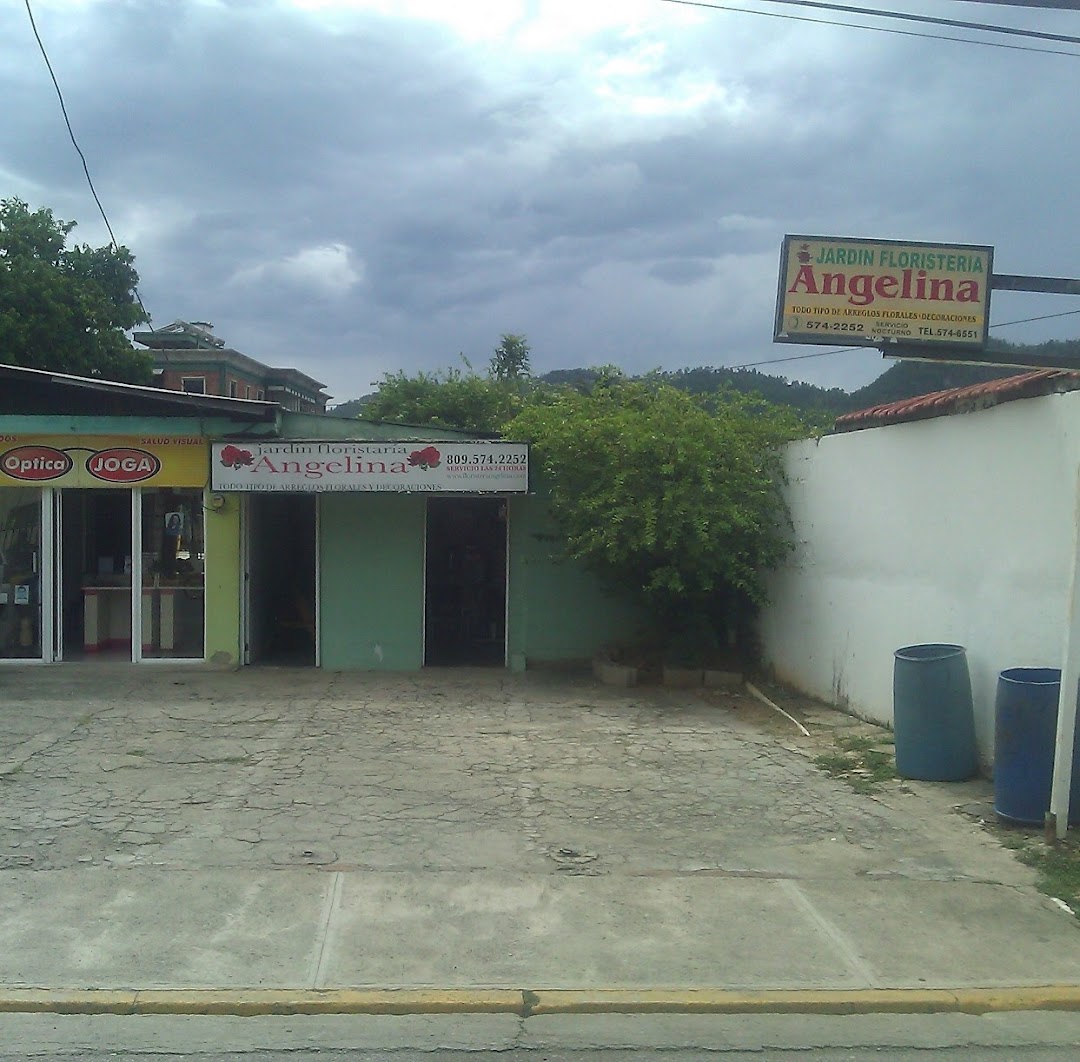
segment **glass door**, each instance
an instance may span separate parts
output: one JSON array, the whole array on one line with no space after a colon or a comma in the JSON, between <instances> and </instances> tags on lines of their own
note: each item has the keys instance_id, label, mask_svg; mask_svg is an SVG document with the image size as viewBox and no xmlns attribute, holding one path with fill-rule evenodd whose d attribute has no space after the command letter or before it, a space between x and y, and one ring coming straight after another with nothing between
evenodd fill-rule
<instances>
[{"instance_id":1,"label":"glass door","mask_svg":"<svg viewBox=\"0 0 1080 1062\"><path fill-rule=\"evenodd\" d=\"M42 492L37 488L0 488L0 660L15 659L42 659L43 636L42 625Z\"/></svg>"},{"instance_id":2,"label":"glass door","mask_svg":"<svg viewBox=\"0 0 1080 1062\"><path fill-rule=\"evenodd\" d=\"M57 638L62 660L131 660L132 648L132 492L127 489L65 489L59 492L60 498L58 517Z\"/></svg>"},{"instance_id":3,"label":"glass door","mask_svg":"<svg viewBox=\"0 0 1080 1062\"><path fill-rule=\"evenodd\" d=\"M137 492L141 498L141 552L137 560L139 589L140 659L200 659L204 658L205 598L205 549L203 495L201 489L179 488L147 488Z\"/></svg>"}]
</instances>

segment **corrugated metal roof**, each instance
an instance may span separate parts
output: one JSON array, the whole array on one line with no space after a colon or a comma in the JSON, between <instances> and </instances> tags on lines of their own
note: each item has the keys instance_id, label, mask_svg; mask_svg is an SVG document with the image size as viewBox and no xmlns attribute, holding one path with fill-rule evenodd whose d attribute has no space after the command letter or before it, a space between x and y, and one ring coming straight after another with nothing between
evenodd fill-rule
<instances>
[{"instance_id":1,"label":"corrugated metal roof","mask_svg":"<svg viewBox=\"0 0 1080 1062\"><path fill-rule=\"evenodd\" d=\"M843 415L835 420L834 431L843 432L976 411L1006 402L1080 389L1080 372L1054 369L1034 371L965 387L949 389L873 407Z\"/></svg>"},{"instance_id":2,"label":"corrugated metal roof","mask_svg":"<svg viewBox=\"0 0 1080 1062\"><path fill-rule=\"evenodd\" d=\"M251 421L274 422L281 410L277 403L177 391L142 385L136 385L57 372L0 364L0 380L8 391L7 381L23 381L30 385L74 391L97 392L116 398L149 403L162 407L192 410L192 415L225 416Z\"/></svg>"}]
</instances>

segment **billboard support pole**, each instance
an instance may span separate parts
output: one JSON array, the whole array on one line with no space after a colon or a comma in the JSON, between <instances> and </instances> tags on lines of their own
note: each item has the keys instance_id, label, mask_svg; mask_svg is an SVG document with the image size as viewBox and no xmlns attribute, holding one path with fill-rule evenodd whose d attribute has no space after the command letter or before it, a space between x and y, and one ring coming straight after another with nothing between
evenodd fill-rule
<instances>
[{"instance_id":1,"label":"billboard support pole","mask_svg":"<svg viewBox=\"0 0 1080 1062\"><path fill-rule=\"evenodd\" d=\"M1058 707L1050 805L1046 815L1046 834L1048 842L1065 838L1069 823L1074 740L1077 710L1077 692L1080 679L1080 477L1078 468L1074 514L1074 545L1068 589L1067 610L1062 652L1062 667Z\"/></svg>"}]
</instances>

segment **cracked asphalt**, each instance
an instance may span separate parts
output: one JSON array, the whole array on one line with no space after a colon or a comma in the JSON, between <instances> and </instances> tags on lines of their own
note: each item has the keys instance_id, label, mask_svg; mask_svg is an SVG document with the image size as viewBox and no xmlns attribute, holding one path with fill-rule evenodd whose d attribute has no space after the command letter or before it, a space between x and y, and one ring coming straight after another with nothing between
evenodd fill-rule
<instances>
[{"instance_id":1,"label":"cracked asphalt","mask_svg":"<svg viewBox=\"0 0 1080 1062\"><path fill-rule=\"evenodd\" d=\"M813 760L842 736L883 735L880 730L782 690L767 690L808 732L744 691L607 688L587 674L432 669L411 675L252 668L239 670L98 664L0 669L0 1008L40 1006L37 990L65 1008L73 991L175 992L168 1006L243 1006L247 990L476 989L462 1006L484 1006L489 987L516 991L640 989L820 990L860 992L888 989L1080 985L1080 946L1075 919L1033 888L1033 876L978 821L992 793L986 780L955 784L893 781L869 796L818 770Z\"/></svg>"},{"instance_id":2,"label":"cracked asphalt","mask_svg":"<svg viewBox=\"0 0 1080 1062\"><path fill-rule=\"evenodd\" d=\"M745 693L657 689L612 690L583 675L547 671L515 675L496 670L444 670L397 674L251 668L238 672L100 664L78 667L4 669L0 674L4 726L0 729L0 869L51 870L76 867L275 868L306 865L334 870L494 870L582 875L700 873L801 878L837 873L1028 882L1029 874L948 804L986 797L986 782L953 788L894 784L884 796L870 798L819 772L810 760L834 730L857 722L804 699L787 703L811 727L812 739ZM927 824L927 799L936 819Z\"/></svg>"}]
</instances>

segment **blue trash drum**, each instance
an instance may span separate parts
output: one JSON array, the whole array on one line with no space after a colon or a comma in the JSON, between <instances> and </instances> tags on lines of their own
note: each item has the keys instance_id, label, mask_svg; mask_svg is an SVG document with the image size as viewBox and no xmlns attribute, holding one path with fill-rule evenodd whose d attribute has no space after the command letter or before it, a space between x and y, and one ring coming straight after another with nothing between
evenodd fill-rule
<instances>
[{"instance_id":1,"label":"blue trash drum","mask_svg":"<svg viewBox=\"0 0 1080 1062\"><path fill-rule=\"evenodd\" d=\"M899 775L910 779L941 781L961 781L972 777L978 769L970 679L964 647L958 645L932 643L905 647L894 651L894 729L896 768Z\"/></svg>"},{"instance_id":2,"label":"blue trash drum","mask_svg":"<svg viewBox=\"0 0 1080 1062\"><path fill-rule=\"evenodd\" d=\"M998 678L995 707L994 810L1001 819L1019 824L1042 825L1050 802L1061 677L1061 670L1056 668L1015 667L1002 671ZM1077 754L1079 730L1074 734L1069 819L1071 826L1080 822L1080 766Z\"/></svg>"}]
</instances>

